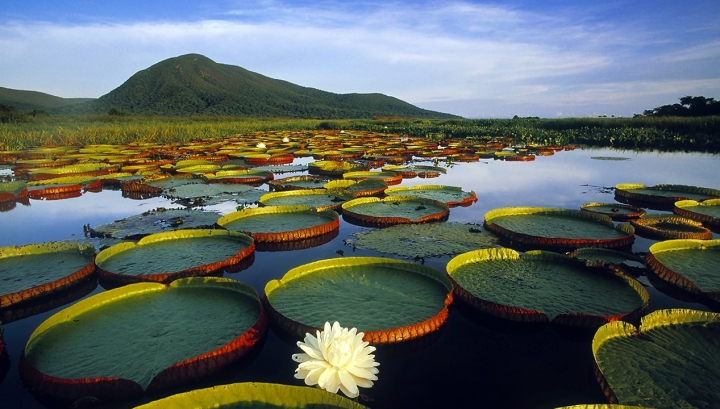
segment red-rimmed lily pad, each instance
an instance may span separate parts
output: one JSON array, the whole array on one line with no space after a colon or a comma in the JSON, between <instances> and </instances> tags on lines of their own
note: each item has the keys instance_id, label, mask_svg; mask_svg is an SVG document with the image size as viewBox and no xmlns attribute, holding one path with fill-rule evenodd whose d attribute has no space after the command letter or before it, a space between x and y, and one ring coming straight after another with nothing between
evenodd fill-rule
<instances>
[{"instance_id":1,"label":"red-rimmed lily pad","mask_svg":"<svg viewBox=\"0 0 720 409\"><path fill-rule=\"evenodd\" d=\"M429 199L423 199L413 196L394 196L383 199L372 197L357 198L342 204L343 219L351 223L366 226L383 226L401 224L421 223L446 220L449 215L449 208L445 203Z\"/></svg>"},{"instance_id":2,"label":"red-rimmed lily pad","mask_svg":"<svg viewBox=\"0 0 720 409\"><path fill-rule=\"evenodd\" d=\"M340 193L329 191L325 189L300 189L277 192L271 192L263 195L259 200L259 204L263 206L280 206L307 205L315 208L319 211L328 210L340 210L343 203L353 198L349 196L346 196Z\"/></svg>"},{"instance_id":3,"label":"red-rimmed lily pad","mask_svg":"<svg viewBox=\"0 0 720 409\"><path fill-rule=\"evenodd\" d=\"M208 183L239 184L261 184L274 179L274 175L270 172L257 170L221 170L211 174L205 174L204 176Z\"/></svg>"},{"instance_id":4,"label":"red-rimmed lily pad","mask_svg":"<svg viewBox=\"0 0 720 409\"><path fill-rule=\"evenodd\" d=\"M340 179L336 180L330 181L324 185L325 189L342 192L355 198L382 195L388 187L388 185L385 181L378 179L367 179L361 180Z\"/></svg>"},{"instance_id":5,"label":"red-rimmed lily pad","mask_svg":"<svg viewBox=\"0 0 720 409\"><path fill-rule=\"evenodd\" d=\"M93 261L95 254L95 249L87 244L79 244L75 242L50 242L20 246L0 247L0 307L7 307L25 301L34 299L68 288L85 279L94 273L95 265Z\"/></svg>"},{"instance_id":6,"label":"red-rimmed lily pad","mask_svg":"<svg viewBox=\"0 0 720 409\"><path fill-rule=\"evenodd\" d=\"M717 386L720 382L720 314L685 309L658 310L642 318L639 328L625 322L615 322L604 325L596 333L592 344L592 348L596 363L596 375L606 395L611 402L629 405L641 405L662 408L712 408L720 401L720 390Z\"/></svg>"},{"instance_id":7,"label":"red-rimmed lily pad","mask_svg":"<svg viewBox=\"0 0 720 409\"><path fill-rule=\"evenodd\" d=\"M358 171L365 171L369 168L365 164L353 162L341 161L318 161L307 164L309 173L331 176L341 176L347 172Z\"/></svg>"},{"instance_id":8,"label":"red-rimmed lily pad","mask_svg":"<svg viewBox=\"0 0 720 409\"><path fill-rule=\"evenodd\" d=\"M653 239L665 240L670 239L708 239L712 238L712 232L707 228L703 226L701 222L678 216L667 216L663 215L659 216L644 217L630 220L630 224L635 228L635 233L641 236Z\"/></svg>"},{"instance_id":9,"label":"red-rimmed lily pad","mask_svg":"<svg viewBox=\"0 0 720 409\"><path fill-rule=\"evenodd\" d=\"M400 184L403 178L400 174L393 172L385 172L363 171L357 171L353 172L348 172L343 174L343 179L357 180L374 179L378 179L383 181L389 185L393 185Z\"/></svg>"},{"instance_id":10,"label":"red-rimmed lily pad","mask_svg":"<svg viewBox=\"0 0 720 409\"><path fill-rule=\"evenodd\" d=\"M174 209L159 208L137 215L131 216L89 229L87 233L92 237L113 238L128 240L136 240L151 234L180 229L208 229L213 228L220 217L219 213L188 209Z\"/></svg>"},{"instance_id":11,"label":"red-rimmed lily pad","mask_svg":"<svg viewBox=\"0 0 720 409\"><path fill-rule=\"evenodd\" d=\"M297 205L293 206L271 206L240 210L221 217L218 221L219 225L229 230L242 232L251 236L258 242L283 242L306 239L327 234L339 229L339 217L337 213L331 210L317 212L315 208L305 205Z\"/></svg>"},{"instance_id":12,"label":"red-rimmed lily pad","mask_svg":"<svg viewBox=\"0 0 720 409\"><path fill-rule=\"evenodd\" d=\"M389 196L416 196L422 198L435 200L446 203L449 206L469 206L478 200L474 191L467 192L463 191L461 187L438 185L417 185L410 187L396 187L385 189L385 194Z\"/></svg>"},{"instance_id":13,"label":"red-rimmed lily pad","mask_svg":"<svg viewBox=\"0 0 720 409\"><path fill-rule=\"evenodd\" d=\"M720 232L720 199L708 199L701 202L693 200L684 200L675 202L673 212L681 216L689 218L701 222L709 228L717 232Z\"/></svg>"},{"instance_id":14,"label":"red-rimmed lily pad","mask_svg":"<svg viewBox=\"0 0 720 409\"><path fill-rule=\"evenodd\" d=\"M720 190L708 188L684 185L665 184L661 184L649 187L643 184L630 183L616 185L615 194L616 198L624 199L631 202L645 203L665 208L671 209L676 201L685 200L697 200L699 201L712 198L720 198Z\"/></svg>"},{"instance_id":15,"label":"red-rimmed lily pad","mask_svg":"<svg viewBox=\"0 0 720 409\"><path fill-rule=\"evenodd\" d=\"M0 203L9 201L13 201L19 199L24 198L28 196L27 187L26 183L22 181L14 181L10 182L0 182Z\"/></svg>"},{"instance_id":16,"label":"red-rimmed lily pad","mask_svg":"<svg viewBox=\"0 0 720 409\"><path fill-rule=\"evenodd\" d=\"M646 256L646 262L649 268L658 278L671 285L693 295L703 297L716 302L720 302L720 255L720 240L666 240L651 245Z\"/></svg>"},{"instance_id":17,"label":"red-rimmed lily pad","mask_svg":"<svg viewBox=\"0 0 720 409\"><path fill-rule=\"evenodd\" d=\"M83 300L55 314L42 323L30 336L20 362L21 377L34 390L59 398L74 400L86 396L94 396L99 399L120 398L199 380L231 364L249 352L264 336L267 325L261 302L253 288L236 280L212 277L179 279L170 284L150 283L137 283L101 293Z\"/></svg>"},{"instance_id":18,"label":"red-rimmed lily pad","mask_svg":"<svg viewBox=\"0 0 720 409\"><path fill-rule=\"evenodd\" d=\"M323 177L308 175L302 175L300 176L294 176L281 179L276 179L268 182L269 188L279 191L305 189L314 189L323 188L323 186L327 181L327 179Z\"/></svg>"},{"instance_id":19,"label":"red-rimmed lily pad","mask_svg":"<svg viewBox=\"0 0 720 409\"><path fill-rule=\"evenodd\" d=\"M466 303L482 312L507 320L525 322L551 322L564 325L591 328L596 328L607 322L623 319L628 320L638 318L647 307L649 298L648 293L639 282L628 276L610 269L599 271L564 255L546 251L531 251L521 255L513 250L504 248L498 249L492 248L467 252L453 258L447 265L447 272L453 281L456 295Z\"/></svg>"},{"instance_id":20,"label":"red-rimmed lily pad","mask_svg":"<svg viewBox=\"0 0 720 409\"><path fill-rule=\"evenodd\" d=\"M337 321L365 333L364 340L374 344L391 343L406 341L427 335L441 327L447 318L449 306L452 302L452 287L446 275L434 269L414 263L393 259L369 257L344 257L318 261L297 267L287 272L281 279L269 281L265 287L265 299L274 326L284 332L300 336L321 329L325 322Z\"/></svg>"},{"instance_id":21,"label":"red-rimmed lily pad","mask_svg":"<svg viewBox=\"0 0 720 409\"><path fill-rule=\"evenodd\" d=\"M586 211L593 212L609 216L612 220L621 221L641 217L646 214L646 211L640 208L634 206L623 204L597 202L592 202L581 205L581 210Z\"/></svg>"},{"instance_id":22,"label":"red-rimmed lily pad","mask_svg":"<svg viewBox=\"0 0 720 409\"><path fill-rule=\"evenodd\" d=\"M208 275L237 264L254 252L255 248L252 238L244 234L225 230L191 229L158 233L147 236L137 242L123 242L102 251L96 256L96 267L101 279L111 283L125 284L142 281L169 282L183 277Z\"/></svg>"},{"instance_id":23,"label":"red-rimmed lily pad","mask_svg":"<svg viewBox=\"0 0 720 409\"><path fill-rule=\"evenodd\" d=\"M508 240L511 246L517 246L529 249L546 249L560 251L569 251L583 247L620 248L630 246L634 241L634 229L628 223L621 223L616 226L608 216L585 211L545 207L506 207L492 210L485 215L484 226L502 238Z\"/></svg>"},{"instance_id":24,"label":"red-rimmed lily pad","mask_svg":"<svg viewBox=\"0 0 720 409\"><path fill-rule=\"evenodd\" d=\"M390 253L414 259L460 254L474 249L494 247L498 246L496 237L479 225L450 222L444 223L402 224L385 228L353 233L355 240L345 240L346 244L363 249L369 249L385 253Z\"/></svg>"},{"instance_id":25,"label":"red-rimmed lily pad","mask_svg":"<svg viewBox=\"0 0 720 409\"><path fill-rule=\"evenodd\" d=\"M184 409L239 408L272 409L319 408L328 409L366 409L367 407L345 397L317 388L267 383L249 382L215 386L208 388L200 389L174 395L139 406L135 409L169 408Z\"/></svg>"}]
</instances>

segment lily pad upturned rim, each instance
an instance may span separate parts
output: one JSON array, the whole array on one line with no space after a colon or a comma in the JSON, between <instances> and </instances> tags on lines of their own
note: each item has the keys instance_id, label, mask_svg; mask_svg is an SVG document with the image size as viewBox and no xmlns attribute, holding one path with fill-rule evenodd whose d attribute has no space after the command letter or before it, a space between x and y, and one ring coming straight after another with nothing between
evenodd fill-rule
<instances>
[{"instance_id":1,"label":"lily pad upturned rim","mask_svg":"<svg viewBox=\"0 0 720 409\"><path fill-rule=\"evenodd\" d=\"M275 309L269 299L271 292L295 279L331 268L364 265L368 266L383 265L401 269L422 275L442 285L447 291L444 301L444 306L437 314L423 321L399 327L372 331L357 329L364 333L363 340L373 344L387 344L403 342L419 338L434 332L442 327L446 321L449 314L449 308L453 301L453 288L451 282L446 275L430 267L406 261L381 257L342 257L320 260L299 266L288 271L279 279L275 279L268 282L265 287L263 300L274 328L278 328L281 332L301 337L308 333L314 333L323 329L319 327L313 327L296 321L283 315Z\"/></svg>"},{"instance_id":2,"label":"lily pad upturned rim","mask_svg":"<svg viewBox=\"0 0 720 409\"><path fill-rule=\"evenodd\" d=\"M368 226L382 226L400 224L405 224L422 223L446 220L449 216L450 211L449 207L446 203L429 199L421 199L415 196L390 196L385 198L371 197L365 197L357 198L342 204L342 213L344 218L353 223ZM392 216L374 216L356 212L351 209L359 205L374 203L384 203L385 201L410 202L417 202L422 205L426 203L439 207L443 210L415 219L411 219L406 217Z\"/></svg>"},{"instance_id":3,"label":"lily pad upturned rim","mask_svg":"<svg viewBox=\"0 0 720 409\"><path fill-rule=\"evenodd\" d=\"M597 330L592 342L592 350L594 358L594 369L595 375L605 395L611 403L617 403L618 399L609 382L603 373L598 362L598 352L604 343L616 338L634 338L642 336L644 332L660 327L696 323L720 321L720 314L715 312L710 312L687 309L664 309L656 311L644 316L640 320L640 326L636 326L630 323L622 321L611 322L604 325Z\"/></svg>"},{"instance_id":4,"label":"lily pad upturned rim","mask_svg":"<svg viewBox=\"0 0 720 409\"><path fill-rule=\"evenodd\" d=\"M720 206L720 199L707 199L699 202L694 200L683 200L675 202L673 212L680 216L702 222L712 229L720 229L720 217L714 217L710 215L694 211L689 209L698 207L709 206Z\"/></svg>"},{"instance_id":5,"label":"lily pad upturned rim","mask_svg":"<svg viewBox=\"0 0 720 409\"><path fill-rule=\"evenodd\" d=\"M666 266L656 258L656 254L667 251L681 251L686 250L714 248L716 247L720 248L720 239L708 240L686 239L677 239L675 240L666 240L651 245L645 257L645 260L649 270L660 279L674 287L693 294L702 296L716 302L720 302L720 289L704 290L688 278Z\"/></svg>"},{"instance_id":6,"label":"lily pad upturned rim","mask_svg":"<svg viewBox=\"0 0 720 409\"><path fill-rule=\"evenodd\" d=\"M292 176L280 179L276 179L267 182L268 185L277 191L309 189L314 189L319 187L308 187L296 182L316 182L321 188L326 183L328 179L323 177L311 175L301 175L299 176Z\"/></svg>"},{"instance_id":7,"label":"lily pad upturned rim","mask_svg":"<svg viewBox=\"0 0 720 409\"><path fill-rule=\"evenodd\" d=\"M157 374L146 388L148 392L166 388L202 378L223 368L250 352L265 336L268 323L263 304L254 288L240 281L219 277L189 277L176 280L169 284L145 282L133 284L102 292L82 300L54 314L41 323L30 336L20 357L19 367L21 378L34 389L46 394L60 398L75 400L85 396L93 396L113 399L126 397L143 393L143 387L135 381L116 377L98 377L73 379L56 377L42 373L29 362L26 356L33 340L39 335L53 326L74 320L75 317L100 306L122 301L142 294L168 290L179 287L200 286L207 288L216 288L226 291L230 290L257 300L259 311L258 319L248 330L227 344L215 349L173 364Z\"/></svg>"},{"instance_id":8,"label":"lily pad upturned rim","mask_svg":"<svg viewBox=\"0 0 720 409\"><path fill-rule=\"evenodd\" d=\"M620 248L631 245L634 241L634 228L628 223L622 222L615 226L610 217L602 214L578 210L548 207L505 207L492 210L485 214L484 227L503 238L536 249L564 250L568 251L583 247ZM612 239L602 239L582 238L576 239L560 237L542 237L510 230L493 223L493 219L504 216L519 215L529 215L533 214L554 215L590 220L607 226L623 232L624 236Z\"/></svg>"},{"instance_id":9,"label":"lily pad upturned rim","mask_svg":"<svg viewBox=\"0 0 720 409\"><path fill-rule=\"evenodd\" d=\"M297 189L274 192L269 192L261 196L258 203L262 206L274 206L271 202L275 199L294 197L310 197L314 196L323 197L334 196L338 199L336 203L312 205L319 212L329 210L340 211L342 204L343 203L352 199L336 192L329 191L323 188L317 189Z\"/></svg>"},{"instance_id":10,"label":"lily pad upturned rim","mask_svg":"<svg viewBox=\"0 0 720 409\"><path fill-rule=\"evenodd\" d=\"M95 257L92 257L87 265L76 271L62 278L45 283L33 286L16 292L5 294L0 294L0 307L8 307L24 301L36 299L55 292L68 288L92 275L95 271ZM52 253L64 251L89 251L95 254L95 250L90 244L79 244L75 242L48 242L18 246L9 246L0 248L0 258L11 257L20 257L24 255L28 255Z\"/></svg>"},{"instance_id":11,"label":"lily pad upturned rim","mask_svg":"<svg viewBox=\"0 0 720 409\"><path fill-rule=\"evenodd\" d=\"M100 278L110 283L125 284L143 281L150 281L162 283L168 283L180 278L209 275L223 268L238 264L255 251L255 244L253 238L244 233L218 229L187 229L156 233L144 237L137 242L122 242L99 252L95 260L95 266ZM157 274L149 274L131 275L115 273L104 269L101 266L104 261L114 256L137 247L171 240L202 239L209 237L225 237L233 239L246 246L240 247L236 254L223 260L187 268L182 270Z\"/></svg>"},{"instance_id":12,"label":"lily pad upturned rim","mask_svg":"<svg viewBox=\"0 0 720 409\"><path fill-rule=\"evenodd\" d=\"M630 220L630 224L634 227L637 234L642 236L664 240L671 239L696 239L703 240L712 238L712 231L703 226L701 222L680 216L668 215L670 216L639 218ZM660 225L674 225L685 229L662 227Z\"/></svg>"},{"instance_id":13,"label":"lily pad upturned rim","mask_svg":"<svg viewBox=\"0 0 720 409\"><path fill-rule=\"evenodd\" d=\"M590 328L597 328L606 323L619 320L633 320L639 318L648 307L649 295L641 283L625 274L620 270L610 265L603 267L605 273L588 273L592 274L608 274L623 280L634 290L635 290L643 303L633 310L625 313L610 315L571 312L557 315L552 320L543 312L531 309L506 305L482 299L477 297L457 283L453 277L453 273L459 268L470 263L494 260L512 260L531 259L567 263L578 263L578 261L568 256L548 251L532 250L521 255L517 251L507 248L489 248L470 251L454 257L446 265L448 276L452 282L455 295L468 305L484 313L506 320L529 323L551 323L567 326Z\"/></svg>"},{"instance_id":14,"label":"lily pad upturned rim","mask_svg":"<svg viewBox=\"0 0 720 409\"><path fill-rule=\"evenodd\" d=\"M647 186L643 184L635 183L625 183L621 184L617 184L615 190L615 195L623 198L640 202L653 203L664 205L673 205L675 201L693 199L687 196L683 196L683 193L701 194L705 195L709 198L720 198L720 190L708 188L687 185L667 184L660 184L652 186ZM675 196L653 195L648 193L632 192L639 189L645 189L661 191L671 191L679 193Z\"/></svg>"},{"instance_id":15,"label":"lily pad upturned rim","mask_svg":"<svg viewBox=\"0 0 720 409\"><path fill-rule=\"evenodd\" d=\"M631 205L614 203L596 202L589 202L581 205L580 210L593 212L609 216L612 220L626 220L641 217L647 212L645 210ZM615 213L611 211L602 211L597 208L606 207L628 210L628 213Z\"/></svg>"},{"instance_id":16,"label":"lily pad upturned rim","mask_svg":"<svg viewBox=\"0 0 720 409\"><path fill-rule=\"evenodd\" d=\"M347 172L342 175L344 179L358 180L369 179L379 179L384 181L389 185L394 185L402 183L403 176L395 172L386 172L364 171L353 171L351 172Z\"/></svg>"},{"instance_id":17,"label":"lily pad upturned rim","mask_svg":"<svg viewBox=\"0 0 720 409\"><path fill-rule=\"evenodd\" d=\"M385 194L389 196L394 195L403 195L412 196L412 192L418 190L443 190L464 193L468 196L459 201L452 200L454 201L445 202L447 205L452 207L459 206L466 207L478 201L477 195L474 191L464 192L461 187L442 185L417 185L413 186L401 186L389 188L385 190Z\"/></svg>"},{"instance_id":18,"label":"lily pad upturned rim","mask_svg":"<svg viewBox=\"0 0 720 409\"><path fill-rule=\"evenodd\" d=\"M321 389L301 386L256 382L245 382L223 385L219 385L207 388L199 389L173 395L136 407L136 409L147 409L172 407L176 409L206 409L228 406L239 403L258 403L281 407L295 408L319 405L323 407L333 407L341 409L366 409L367 407L345 397Z\"/></svg>"},{"instance_id":19,"label":"lily pad upturned rim","mask_svg":"<svg viewBox=\"0 0 720 409\"><path fill-rule=\"evenodd\" d=\"M339 215L334 211L330 210L318 211L313 207L306 205L297 205L289 206L270 206L254 208L248 208L228 214L219 218L217 224L222 227L236 220L247 217L298 212L296 213L311 212L317 214L319 219L325 219L327 221L311 227L278 232L264 232L260 231L252 232L243 232L250 236L257 242L285 242L297 240L301 240L323 235L339 229Z\"/></svg>"}]
</instances>

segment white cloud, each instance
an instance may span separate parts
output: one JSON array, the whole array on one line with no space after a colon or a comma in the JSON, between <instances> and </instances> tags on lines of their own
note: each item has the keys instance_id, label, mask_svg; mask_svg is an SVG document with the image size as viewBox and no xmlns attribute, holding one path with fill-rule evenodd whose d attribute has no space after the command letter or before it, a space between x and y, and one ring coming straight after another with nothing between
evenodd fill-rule
<instances>
[{"instance_id":1,"label":"white cloud","mask_svg":"<svg viewBox=\"0 0 720 409\"><path fill-rule=\"evenodd\" d=\"M660 65L720 55L720 42L713 40L681 50L659 50L654 58L637 54L651 41L657 48L662 41L646 32L607 22L593 23L578 18L577 10L566 14L542 14L509 7L458 2L441 2L412 7L398 3L365 4L323 3L318 6L291 7L272 1L264 1L228 10L214 20L79 24L67 25L48 23L8 23L0 28L0 86L41 91L67 97L97 97L115 88L136 72L162 60L187 53L201 53L220 63L238 65L267 76L333 92L381 92L422 106L433 105L457 106L463 101L496 99L506 106L536 106L550 117L569 104L617 103L636 96L716 86L716 80L679 79L651 82L598 81L595 77L618 64L653 61ZM513 111L491 112L476 103L475 108L452 112L468 116L512 116Z\"/></svg>"}]
</instances>

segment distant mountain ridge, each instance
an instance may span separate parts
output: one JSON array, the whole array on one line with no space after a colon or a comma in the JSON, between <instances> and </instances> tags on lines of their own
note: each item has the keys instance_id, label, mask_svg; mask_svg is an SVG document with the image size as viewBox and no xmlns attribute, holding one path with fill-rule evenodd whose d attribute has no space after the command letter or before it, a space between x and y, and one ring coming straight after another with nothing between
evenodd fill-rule
<instances>
[{"instance_id":1,"label":"distant mountain ridge","mask_svg":"<svg viewBox=\"0 0 720 409\"><path fill-rule=\"evenodd\" d=\"M63 98L40 92L24 90L18 90L0 87L0 103L11 106L23 111L42 110L54 110L58 108L85 103L94 100L93 98Z\"/></svg>"},{"instance_id":2,"label":"distant mountain ridge","mask_svg":"<svg viewBox=\"0 0 720 409\"><path fill-rule=\"evenodd\" d=\"M423 109L396 98L377 93L367 94L338 94L293 84L286 81L270 78L237 66L217 63L201 54L188 54L164 60L136 73L120 86L97 99L86 101L58 98L53 107L39 108L61 113L72 114L119 112L135 115L186 116L198 115L219 116L315 118L370 118L376 116L397 116L444 119L461 117ZM0 93L0 102L22 108L9 102Z\"/></svg>"}]
</instances>

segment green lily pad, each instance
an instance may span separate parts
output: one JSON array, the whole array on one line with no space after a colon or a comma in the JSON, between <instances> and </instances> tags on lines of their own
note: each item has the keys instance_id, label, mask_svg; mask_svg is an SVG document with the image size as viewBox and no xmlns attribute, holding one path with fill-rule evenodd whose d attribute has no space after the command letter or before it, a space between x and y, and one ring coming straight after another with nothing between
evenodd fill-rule
<instances>
[{"instance_id":1,"label":"green lily pad","mask_svg":"<svg viewBox=\"0 0 720 409\"><path fill-rule=\"evenodd\" d=\"M596 328L605 322L639 316L647 306L649 296L640 283L628 276L610 271L599 272L567 256L547 251L530 251L521 255L512 249L483 249L464 253L452 259L447 265L447 272L455 284L456 294L470 305L484 312L503 318L517 321L544 322L550 321L562 324Z\"/></svg>"},{"instance_id":2,"label":"green lily pad","mask_svg":"<svg viewBox=\"0 0 720 409\"><path fill-rule=\"evenodd\" d=\"M663 240L668 239L708 239L712 238L712 232L701 223L684 217L662 215L664 216L653 216L635 219L630 220L630 223L635 229L636 234L644 237Z\"/></svg>"},{"instance_id":3,"label":"green lily pad","mask_svg":"<svg viewBox=\"0 0 720 409\"><path fill-rule=\"evenodd\" d=\"M353 180L376 179L381 180L385 182L389 185L393 185L401 183L403 178L400 174L393 172L385 172L363 171L355 171L351 172L343 173L343 178Z\"/></svg>"},{"instance_id":4,"label":"green lily pad","mask_svg":"<svg viewBox=\"0 0 720 409\"><path fill-rule=\"evenodd\" d=\"M251 169L257 171L261 171L268 172L274 174L290 173L308 171L308 165L266 165L262 166L258 166Z\"/></svg>"},{"instance_id":5,"label":"green lily pad","mask_svg":"<svg viewBox=\"0 0 720 409\"><path fill-rule=\"evenodd\" d=\"M95 254L95 249L89 245L70 242L47 242L49 243L32 244L18 247L14 246L0 247L0 307L7 307L23 301L34 299L67 288L88 277L94 272L95 268L93 261Z\"/></svg>"},{"instance_id":6,"label":"green lily pad","mask_svg":"<svg viewBox=\"0 0 720 409\"><path fill-rule=\"evenodd\" d=\"M314 189L323 188L323 186L327 181L327 179L319 176L304 175L300 176L296 176L278 179L268 182L268 184L271 188L279 191L305 189Z\"/></svg>"},{"instance_id":7,"label":"green lily pad","mask_svg":"<svg viewBox=\"0 0 720 409\"><path fill-rule=\"evenodd\" d=\"M708 199L700 202L693 200L684 200L675 202L673 211L678 215L702 222L705 225L712 229L716 230L720 229L720 199Z\"/></svg>"},{"instance_id":8,"label":"green lily pad","mask_svg":"<svg viewBox=\"0 0 720 409\"><path fill-rule=\"evenodd\" d=\"M284 409L305 408L328 409L336 408L341 409L363 409L367 407L345 397L316 388L267 383L250 382L225 385L220 385L209 388L200 389L174 395L139 406L135 409L149 409L158 408L193 409L228 408L239 409Z\"/></svg>"},{"instance_id":9,"label":"green lily pad","mask_svg":"<svg viewBox=\"0 0 720 409\"><path fill-rule=\"evenodd\" d=\"M446 220L449 214L449 208L445 203L429 199L423 199L412 196L393 196L383 199L372 197L357 198L342 204L343 218L347 221L354 224L373 226L378 225L388 225L418 223Z\"/></svg>"},{"instance_id":10,"label":"green lily pad","mask_svg":"<svg viewBox=\"0 0 720 409\"><path fill-rule=\"evenodd\" d=\"M593 202L582 204L581 206L581 210L607 215L614 220L629 220L629 219L641 217L646 214L646 211L637 207L624 204Z\"/></svg>"},{"instance_id":11,"label":"green lily pad","mask_svg":"<svg viewBox=\"0 0 720 409\"><path fill-rule=\"evenodd\" d=\"M656 311L642 318L639 328L622 321L606 324L597 331L593 340L592 348L599 371L597 375L610 399L626 405L643 405L661 408L710 408L720 402L720 390L717 386L720 382L720 314L690 310L676 309Z\"/></svg>"},{"instance_id":12,"label":"green lily pad","mask_svg":"<svg viewBox=\"0 0 720 409\"><path fill-rule=\"evenodd\" d=\"M123 284L130 282L147 281L168 282L178 278L211 274L225 267L237 264L254 252L254 241L245 234L223 230L180 230L153 234L145 237L137 242L123 242L102 251L96 257L97 270L102 279Z\"/></svg>"},{"instance_id":13,"label":"green lily pad","mask_svg":"<svg viewBox=\"0 0 720 409\"><path fill-rule=\"evenodd\" d=\"M211 205L229 201L234 199L239 203L255 203L266 192L246 184L238 183L214 183L206 184L189 184L177 186L163 192L169 197L179 199L180 203L187 205Z\"/></svg>"},{"instance_id":14,"label":"green lily pad","mask_svg":"<svg viewBox=\"0 0 720 409\"><path fill-rule=\"evenodd\" d=\"M90 229L89 233L92 237L115 238L127 240L135 240L151 234L180 229L203 229L212 228L220 217L218 213L198 210L157 208L153 210L95 227Z\"/></svg>"},{"instance_id":15,"label":"green lily pad","mask_svg":"<svg viewBox=\"0 0 720 409\"><path fill-rule=\"evenodd\" d=\"M556 208L534 207L510 207L495 209L486 214L484 226L502 238L509 240L512 244L534 249L569 250L584 247L619 248L631 245L634 241L633 228L626 223L620 223L616 227L608 216L584 211Z\"/></svg>"},{"instance_id":16,"label":"green lily pad","mask_svg":"<svg viewBox=\"0 0 720 409\"><path fill-rule=\"evenodd\" d=\"M646 256L646 262L650 270L661 279L674 286L694 294L703 296L715 301L720 301L720 275L718 275L718 269L720 265L720 240L668 240L656 243L651 246Z\"/></svg>"},{"instance_id":17,"label":"green lily pad","mask_svg":"<svg viewBox=\"0 0 720 409\"><path fill-rule=\"evenodd\" d=\"M369 249L381 252L395 254L406 257L413 258L434 257L459 254L475 249L497 247L497 238L481 226L449 222L445 223L403 224L380 229L353 233L355 239L347 243L362 249Z\"/></svg>"},{"instance_id":18,"label":"green lily pad","mask_svg":"<svg viewBox=\"0 0 720 409\"><path fill-rule=\"evenodd\" d=\"M684 200L703 200L711 198L720 198L720 190L707 188L684 185L661 184L650 187L643 184L626 183L616 185L615 195L618 197L636 201L654 203L661 205L673 205L675 201Z\"/></svg>"},{"instance_id":19,"label":"green lily pad","mask_svg":"<svg viewBox=\"0 0 720 409\"><path fill-rule=\"evenodd\" d=\"M419 337L436 330L445 322L448 307L452 300L452 287L446 276L438 271L418 264L392 259L368 257L345 257L318 261L289 270L281 279L268 282L265 288L266 300L271 308L271 319L278 328L300 335L323 327L324 323L336 321L365 333L364 340L374 344L403 341Z\"/></svg>"},{"instance_id":20,"label":"green lily pad","mask_svg":"<svg viewBox=\"0 0 720 409\"><path fill-rule=\"evenodd\" d=\"M336 193L331 192L325 189L298 189L286 191L265 193L259 200L259 204L263 206L278 206L307 205L315 208L319 211L328 210L339 210L344 202L353 199L351 197Z\"/></svg>"},{"instance_id":21,"label":"green lily pad","mask_svg":"<svg viewBox=\"0 0 720 409\"><path fill-rule=\"evenodd\" d=\"M644 262L642 258L633 254L608 249L594 248L580 248L569 254L572 257L591 265L601 265L601 266L610 264L615 265L622 265L632 268L644 270L645 266Z\"/></svg>"},{"instance_id":22,"label":"green lily pad","mask_svg":"<svg viewBox=\"0 0 720 409\"><path fill-rule=\"evenodd\" d=\"M317 161L308 164L308 171L312 174L318 174L332 176L340 176L347 172L356 171L364 171L368 169L366 165L359 163L343 161Z\"/></svg>"},{"instance_id":23,"label":"green lily pad","mask_svg":"<svg viewBox=\"0 0 720 409\"><path fill-rule=\"evenodd\" d=\"M214 184L218 183L227 184L261 184L273 179L274 175L269 172L253 169L249 170L222 170L218 171L213 174L207 174L203 176L209 183Z\"/></svg>"},{"instance_id":24,"label":"green lily pad","mask_svg":"<svg viewBox=\"0 0 720 409\"><path fill-rule=\"evenodd\" d=\"M468 206L477 201L477 196L474 191L466 192L459 187L439 185L417 185L410 187L395 187L386 189L385 194L389 196L415 196L421 198L434 200L446 203L449 206Z\"/></svg>"},{"instance_id":25,"label":"green lily pad","mask_svg":"<svg viewBox=\"0 0 720 409\"><path fill-rule=\"evenodd\" d=\"M22 198L27 197L28 194L27 189L27 184L22 181L13 181L9 182L0 182L0 202L13 201Z\"/></svg>"},{"instance_id":26,"label":"green lily pad","mask_svg":"<svg viewBox=\"0 0 720 409\"><path fill-rule=\"evenodd\" d=\"M218 221L219 225L229 230L242 232L251 236L258 242L284 242L311 238L335 231L339 228L339 215L331 210L317 212L313 207L305 205L296 205L294 206L272 206L240 210L221 217Z\"/></svg>"},{"instance_id":27,"label":"green lily pad","mask_svg":"<svg viewBox=\"0 0 720 409\"><path fill-rule=\"evenodd\" d=\"M202 378L232 363L249 351L265 335L266 323L259 299L253 288L236 280L209 277L178 279L169 285L155 283L137 283L94 295L55 314L42 323L30 336L20 362L20 371L24 381L37 390L57 397L75 399L88 395L104 398L115 398L159 389Z\"/></svg>"}]
</instances>

